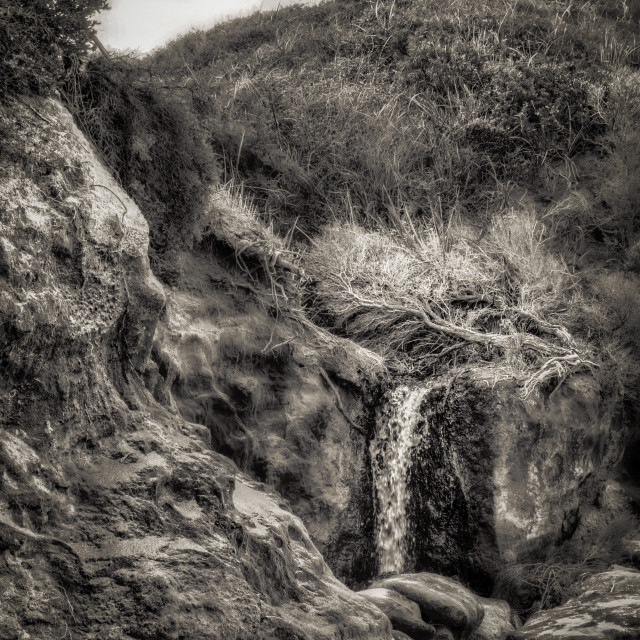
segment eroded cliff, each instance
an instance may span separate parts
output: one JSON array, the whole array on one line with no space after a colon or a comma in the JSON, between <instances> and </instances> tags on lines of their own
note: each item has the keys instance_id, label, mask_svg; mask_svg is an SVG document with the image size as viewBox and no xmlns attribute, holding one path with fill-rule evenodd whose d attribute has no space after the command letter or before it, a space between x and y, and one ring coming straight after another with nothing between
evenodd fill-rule
<instances>
[{"instance_id":1,"label":"eroded cliff","mask_svg":"<svg viewBox=\"0 0 640 640\"><path fill-rule=\"evenodd\" d=\"M2 180L0 187L0 369L0 444L1 638L81 638L390 638L390 627L385 615L337 581L308 536L304 526L277 495L240 474L233 461L211 450L208 428L191 423L155 401L145 387L153 373L147 365L158 318L165 307L174 308L148 267L148 226L137 207L109 175L64 108L52 100L26 98L3 105L0 113ZM329 406L328 398L320 396L318 404Z\"/></svg>"}]
</instances>

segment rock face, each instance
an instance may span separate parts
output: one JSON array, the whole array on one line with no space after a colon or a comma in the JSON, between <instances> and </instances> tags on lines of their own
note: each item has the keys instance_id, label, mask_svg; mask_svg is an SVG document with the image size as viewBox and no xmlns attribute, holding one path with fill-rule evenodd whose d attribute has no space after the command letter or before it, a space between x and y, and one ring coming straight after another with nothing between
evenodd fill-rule
<instances>
[{"instance_id":1,"label":"rock face","mask_svg":"<svg viewBox=\"0 0 640 640\"><path fill-rule=\"evenodd\" d=\"M418 604L423 620L434 625L440 624L450 629L460 638L468 638L480 624L484 615L482 606L476 596L456 581L432 573L416 573L414 574L404 574L384 579L374 583L373 587L377 589L381 588L395 591Z\"/></svg>"},{"instance_id":2,"label":"rock face","mask_svg":"<svg viewBox=\"0 0 640 640\"><path fill-rule=\"evenodd\" d=\"M287 511L282 499L241 475L233 462L209 449L210 433L200 425L191 424L152 398L143 383L154 377L148 359L158 315L165 304L162 290L150 271L147 256L148 226L135 205L109 176L64 109L52 100L26 100L0 107L0 561L0 637L4 640L75 638L102 640L198 638L216 640L277 638L391 638L390 622L377 608L339 584L311 542L300 520Z\"/></svg>"},{"instance_id":3,"label":"rock face","mask_svg":"<svg viewBox=\"0 0 640 640\"><path fill-rule=\"evenodd\" d=\"M543 393L524 399L519 397L513 381L499 379L498 372L486 369L467 372L452 380L434 384L421 403L422 419L418 426L421 442L415 447L409 481L412 497L407 511L411 527L407 567L463 576L479 593L490 594L491 583L487 575L494 566L527 558L531 550L569 539L595 499L585 493L590 482L598 484L590 493L601 491L605 477L598 470L611 468L623 451L625 434L623 427L601 407L598 389L590 376L573 376L552 393ZM601 522L610 516L599 507L588 519Z\"/></svg>"},{"instance_id":4,"label":"rock face","mask_svg":"<svg viewBox=\"0 0 640 640\"><path fill-rule=\"evenodd\" d=\"M374 588L358 592L360 595L383 611L391 621L394 631L399 631L416 640L431 640L435 635L436 631L434 627L425 623L422 619L419 606L413 601L390 589Z\"/></svg>"},{"instance_id":5,"label":"rock face","mask_svg":"<svg viewBox=\"0 0 640 640\"><path fill-rule=\"evenodd\" d=\"M375 378L378 361L351 343L327 336L322 338L331 342L319 343L318 338L283 315L270 314L242 280L233 256L230 260L222 248L213 245L206 253L182 255L182 279L173 289L167 288L167 310L159 322L153 353L146 376L152 393L169 407L174 405L186 419L206 426L212 432L213 448L232 458L237 464L281 493L290 503L295 513L303 519L312 539L337 575L351 583L369 579L374 570L372 489L367 439L359 429L367 428L363 389L368 378ZM349 419L360 421L354 428Z\"/></svg>"},{"instance_id":6,"label":"rock face","mask_svg":"<svg viewBox=\"0 0 640 640\"><path fill-rule=\"evenodd\" d=\"M599 388L590 376L575 376L563 384L552 396L521 401L500 393L498 410L503 417L494 428L494 450L496 454L493 476L495 491L494 505L497 544L504 559L514 560L532 543L557 542L571 537L580 516L581 500L579 488L588 475L616 460L623 448L623 434L611 416L601 410Z\"/></svg>"},{"instance_id":7,"label":"rock face","mask_svg":"<svg viewBox=\"0 0 640 640\"><path fill-rule=\"evenodd\" d=\"M608 571L592 576L580 584L576 590L578 594L559 607L537 613L529 619L515 637L524 640L542 640L562 638L566 640L582 639L595 640L608 640L640 637L640 571L614 565Z\"/></svg>"},{"instance_id":8,"label":"rock face","mask_svg":"<svg viewBox=\"0 0 640 640\"><path fill-rule=\"evenodd\" d=\"M479 598L484 611L484 616L481 624L472 636L472 640L504 640L516 631L516 627L513 622L518 620L517 615L511 609L510 605L506 601L488 598Z\"/></svg>"}]
</instances>

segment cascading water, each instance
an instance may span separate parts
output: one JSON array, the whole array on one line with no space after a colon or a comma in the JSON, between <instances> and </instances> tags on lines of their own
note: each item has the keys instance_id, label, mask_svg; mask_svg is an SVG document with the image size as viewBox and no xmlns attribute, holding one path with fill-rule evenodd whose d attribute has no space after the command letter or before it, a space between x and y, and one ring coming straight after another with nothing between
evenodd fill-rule
<instances>
[{"instance_id":1,"label":"cascading water","mask_svg":"<svg viewBox=\"0 0 640 640\"><path fill-rule=\"evenodd\" d=\"M407 535L407 508L409 497L407 482L407 477L411 464L411 452L419 440L416 428L420 419L420 404L430 389L424 387L414 388L402 386L390 393L389 398L378 419L376 436L370 446L375 490L377 501L377 548L379 560L379 573L403 571L406 560L408 540Z\"/></svg>"}]
</instances>

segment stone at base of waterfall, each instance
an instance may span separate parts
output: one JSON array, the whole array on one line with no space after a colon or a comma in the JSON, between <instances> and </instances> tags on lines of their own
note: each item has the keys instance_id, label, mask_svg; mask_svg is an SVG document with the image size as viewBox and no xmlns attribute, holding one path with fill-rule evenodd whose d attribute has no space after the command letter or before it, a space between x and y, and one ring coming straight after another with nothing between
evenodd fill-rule
<instances>
[{"instance_id":1,"label":"stone at base of waterfall","mask_svg":"<svg viewBox=\"0 0 640 640\"><path fill-rule=\"evenodd\" d=\"M508 636L516 631L516 627L513 622L519 622L517 615L512 611L510 606L506 601L495 599L477 597L484 608L484 617L480 626L475 632L472 637L473 640L505 640Z\"/></svg>"},{"instance_id":2,"label":"stone at base of waterfall","mask_svg":"<svg viewBox=\"0 0 640 640\"><path fill-rule=\"evenodd\" d=\"M436 634L434 640L455 640L453 633L446 627L442 625L436 625Z\"/></svg>"},{"instance_id":3,"label":"stone at base of waterfall","mask_svg":"<svg viewBox=\"0 0 640 640\"><path fill-rule=\"evenodd\" d=\"M614 565L605 572L591 576L580 584L579 595L568 600L564 605L534 614L514 636L520 640L611 640L640 638L640 570Z\"/></svg>"},{"instance_id":4,"label":"stone at base of waterfall","mask_svg":"<svg viewBox=\"0 0 640 640\"><path fill-rule=\"evenodd\" d=\"M477 596L457 582L439 575L425 572L424 573L404 574L384 579L374 583L371 587L390 589L397 592L415 602L419 606L423 620L431 624L441 624L451 629L455 636L463 639L468 638L481 624L484 614L483 608Z\"/></svg>"},{"instance_id":5,"label":"stone at base of waterfall","mask_svg":"<svg viewBox=\"0 0 640 640\"><path fill-rule=\"evenodd\" d=\"M395 591L384 588L372 588L357 593L385 613L390 620L394 629L407 635L414 640L431 640L435 635L436 631L434 627L424 622L421 616L419 605Z\"/></svg>"}]
</instances>

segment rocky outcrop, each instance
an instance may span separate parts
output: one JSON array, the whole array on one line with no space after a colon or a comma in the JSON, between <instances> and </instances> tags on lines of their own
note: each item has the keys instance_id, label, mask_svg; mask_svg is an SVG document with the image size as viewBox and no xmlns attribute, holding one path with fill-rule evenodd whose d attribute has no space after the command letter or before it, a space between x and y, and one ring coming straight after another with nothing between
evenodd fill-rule
<instances>
[{"instance_id":1,"label":"rocky outcrop","mask_svg":"<svg viewBox=\"0 0 640 640\"><path fill-rule=\"evenodd\" d=\"M419 606L414 602L395 591L383 588L373 588L358 592L363 597L383 611L391 621L393 629L404 633L415 640L431 640L435 635L436 631L434 627L425 623L422 619Z\"/></svg>"},{"instance_id":2,"label":"rocky outcrop","mask_svg":"<svg viewBox=\"0 0 640 640\"><path fill-rule=\"evenodd\" d=\"M519 396L514 380L501 378L498 371L486 368L466 371L450 379L433 384L421 404L422 417L418 427L419 443L414 449L409 480L411 499L408 506L409 532L408 567L461 576L478 592L489 596L492 586L490 575L495 566L528 559L534 551L570 539L576 531L584 531L584 543L594 542L598 523L602 528L617 512L595 497L603 492L607 474L621 456L626 435L624 426L602 405L597 384L591 376L573 376L551 391L542 391L525 399ZM589 528L578 529L581 522Z\"/></svg>"},{"instance_id":3,"label":"rocky outcrop","mask_svg":"<svg viewBox=\"0 0 640 640\"><path fill-rule=\"evenodd\" d=\"M481 624L472 636L472 640L504 640L516 631L517 627L522 625L516 613L512 611L509 603L503 600L488 598L479 598L484 611L484 616Z\"/></svg>"},{"instance_id":4,"label":"rocky outcrop","mask_svg":"<svg viewBox=\"0 0 640 640\"><path fill-rule=\"evenodd\" d=\"M275 309L269 291L247 281L237 268L234 254L217 242L195 253L182 255L182 278L174 288L167 287L167 306L156 333L152 360L145 375L154 396L168 407L175 407L186 420L206 426L212 434L212 447L235 460L241 467L282 494L305 523L312 539L337 575L350 582L363 582L374 572L372 489L366 429L370 409L365 407L366 390L380 370L379 361L350 342L310 330Z\"/></svg>"},{"instance_id":5,"label":"rocky outcrop","mask_svg":"<svg viewBox=\"0 0 640 640\"><path fill-rule=\"evenodd\" d=\"M603 410L598 385L590 375L571 377L550 394L544 394L522 401L506 390L497 394L497 412L500 418L493 428L493 447L495 462L492 478L495 487L494 504L496 541L504 560L514 560L527 551L532 542L539 544L562 541L571 537L584 509L581 498L581 486L589 475L602 468L613 467L624 447L622 425L617 423L612 415Z\"/></svg>"},{"instance_id":6,"label":"rocky outcrop","mask_svg":"<svg viewBox=\"0 0 640 640\"><path fill-rule=\"evenodd\" d=\"M595 640L608 640L640 637L640 571L620 566L613 566L608 571L591 576L574 588L577 594L561 606L534 614L525 624L515 637L521 640L542 640L562 638L566 640L582 639Z\"/></svg>"},{"instance_id":7,"label":"rocky outcrop","mask_svg":"<svg viewBox=\"0 0 640 640\"><path fill-rule=\"evenodd\" d=\"M26 99L0 106L0 462L0 636L4 640L61 638L167 640L171 638L262 639L277 637L391 639L390 621L376 608L338 582L310 540L301 521L290 513L279 497L240 474L234 463L209 448L210 432L172 412L168 395L163 408L144 387L155 375L147 363L158 316L165 303L163 291L151 273L147 257L148 229L138 209L108 174L67 113L55 101Z\"/></svg>"},{"instance_id":8,"label":"rocky outcrop","mask_svg":"<svg viewBox=\"0 0 640 640\"><path fill-rule=\"evenodd\" d=\"M482 606L476 596L456 581L432 573L415 573L398 575L378 581L373 584L374 589L387 589L395 591L418 605L424 621L434 625L442 625L453 631L457 638L468 638L476 630L482 621L484 613Z\"/></svg>"}]
</instances>

